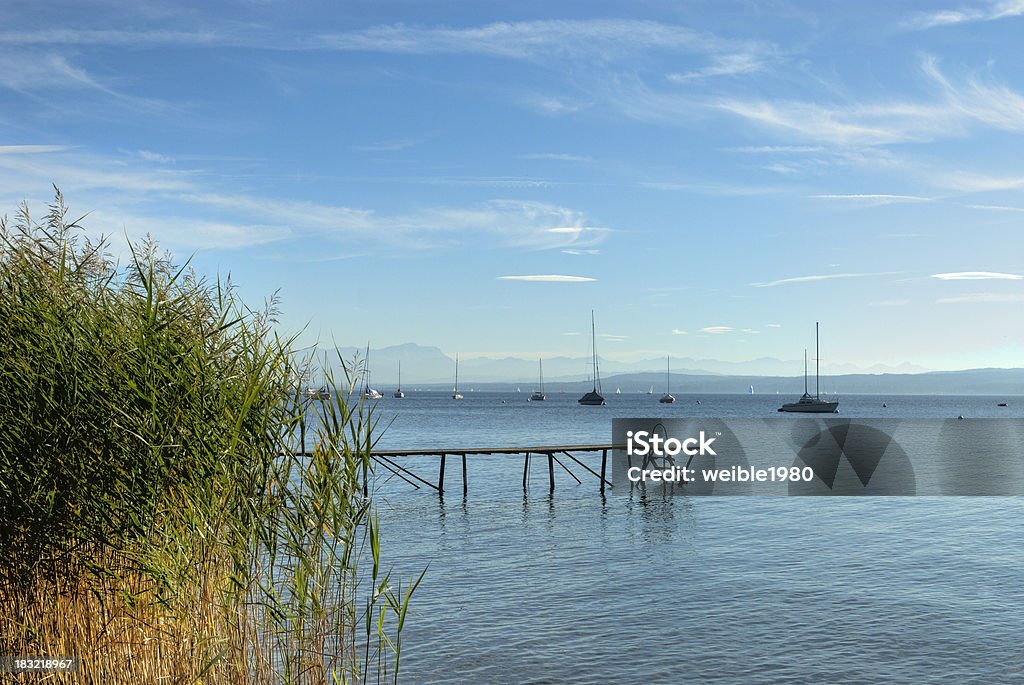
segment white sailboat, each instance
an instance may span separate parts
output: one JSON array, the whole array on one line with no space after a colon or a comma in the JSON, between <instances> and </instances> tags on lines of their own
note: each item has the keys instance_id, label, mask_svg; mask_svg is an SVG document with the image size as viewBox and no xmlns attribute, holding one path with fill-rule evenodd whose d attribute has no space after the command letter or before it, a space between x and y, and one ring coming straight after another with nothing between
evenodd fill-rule
<instances>
[{"instance_id":1,"label":"white sailboat","mask_svg":"<svg viewBox=\"0 0 1024 685\"><path fill-rule=\"evenodd\" d=\"M400 399L405 397L405 393L401 390L401 363L399 360L398 367L398 385L397 389L393 393L393 397Z\"/></svg>"},{"instance_id":2,"label":"white sailboat","mask_svg":"<svg viewBox=\"0 0 1024 685\"><path fill-rule=\"evenodd\" d=\"M816 392L814 397L810 396L808 391L807 360L807 351L804 352L804 367L805 384L804 393L797 402L786 403L776 411L781 412L804 413L838 413L838 400L821 400L819 393L820 376L819 371L819 349L818 322L816 322Z\"/></svg>"},{"instance_id":3,"label":"white sailboat","mask_svg":"<svg viewBox=\"0 0 1024 685\"><path fill-rule=\"evenodd\" d=\"M670 365L669 356L666 357L666 393L659 398L659 403L668 404L674 403L676 399L670 392Z\"/></svg>"},{"instance_id":4,"label":"white sailboat","mask_svg":"<svg viewBox=\"0 0 1024 685\"><path fill-rule=\"evenodd\" d=\"M455 384L453 389L452 400L460 400L464 399L464 396L458 392L458 353L455 360Z\"/></svg>"},{"instance_id":5,"label":"white sailboat","mask_svg":"<svg viewBox=\"0 0 1024 685\"><path fill-rule=\"evenodd\" d=\"M596 349L596 330L593 309L592 312L592 333L593 355L593 362L594 384L593 389L578 400L578 404L589 406L602 406L606 404L604 399L599 390L600 385Z\"/></svg>"},{"instance_id":6,"label":"white sailboat","mask_svg":"<svg viewBox=\"0 0 1024 685\"><path fill-rule=\"evenodd\" d=\"M530 401L545 401L546 397L544 393L543 373L542 366L542 360L539 360L539 390L535 390L530 397Z\"/></svg>"},{"instance_id":7,"label":"white sailboat","mask_svg":"<svg viewBox=\"0 0 1024 685\"><path fill-rule=\"evenodd\" d=\"M362 398L369 400L377 400L383 398L383 394L373 388L370 382L369 351L369 342L366 349L364 377L364 384L362 392Z\"/></svg>"}]
</instances>

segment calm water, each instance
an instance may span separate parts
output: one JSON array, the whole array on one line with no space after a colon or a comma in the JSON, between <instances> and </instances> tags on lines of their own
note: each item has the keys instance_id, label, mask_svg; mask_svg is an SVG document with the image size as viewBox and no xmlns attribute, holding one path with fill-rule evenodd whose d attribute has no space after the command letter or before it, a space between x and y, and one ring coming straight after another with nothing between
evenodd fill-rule
<instances>
[{"instance_id":1,"label":"calm water","mask_svg":"<svg viewBox=\"0 0 1024 685\"><path fill-rule=\"evenodd\" d=\"M521 492L522 463L518 457L484 456L469 458L469 497L461 497L461 464L450 459L446 498L392 479L378 483L384 554L399 573L409 578L430 567L415 597L403 641L405 682L443 683L740 682L1024 682L1024 548L1020 533L1024 498L645 498L598 494L595 478L575 467L583 486L559 471L554 496L548 494L546 464L537 459L528 494ZM440 393L412 393L404 400L383 399L378 407L388 426L379 447L538 445L610 441L612 417L636 416L776 417L781 396L682 396L676 405L663 406L647 395L608 395L611 407L579 407L575 395L550 395L546 403L527 403L527 394L470 393L459 403ZM842 397L840 417L1024 417L1024 397L851 397ZM436 480L437 457L414 462L421 474Z\"/></svg>"}]
</instances>

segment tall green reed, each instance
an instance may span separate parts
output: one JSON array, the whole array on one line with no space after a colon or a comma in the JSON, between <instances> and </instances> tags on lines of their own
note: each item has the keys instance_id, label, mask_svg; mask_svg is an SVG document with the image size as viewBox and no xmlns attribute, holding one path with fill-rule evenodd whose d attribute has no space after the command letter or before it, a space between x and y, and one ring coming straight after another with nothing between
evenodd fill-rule
<instances>
[{"instance_id":1,"label":"tall green reed","mask_svg":"<svg viewBox=\"0 0 1024 685\"><path fill-rule=\"evenodd\" d=\"M229 281L208 281L161 252L152 240L131 247L131 261L123 268L110 259L105 241L88 241L57 192L41 223L22 205L11 222L0 220L0 550L0 653L79 653L88 683L166 675L184 682L270 683L397 681L401 630L416 581L403 589L381 570L379 534L372 502L372 448L376 425L372 407L350 400L355 362L338 358L341 376L329 401L312 401L292 386L301 369L290 338L275 333L276 300L257 310L246 307Z\"/></svg>"}]
</instances>

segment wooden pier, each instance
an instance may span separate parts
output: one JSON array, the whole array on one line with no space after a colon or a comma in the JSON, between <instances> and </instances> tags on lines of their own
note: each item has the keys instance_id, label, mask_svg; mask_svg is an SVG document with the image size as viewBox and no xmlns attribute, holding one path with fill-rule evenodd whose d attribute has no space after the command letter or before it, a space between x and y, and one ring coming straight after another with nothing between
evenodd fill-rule
<instances>
[{"instance_id":1,"label":"wooden pier","mask_svg":"<svg viewBox=\"0 0 1024 685\"><path fill-rule=\"evenodd\" d=\"M370 454L376 463L417 489L422 485L435 489L442 497L445 491L446 462L448 457L461 458L462 484L463 495L468 495L467 458L473 455L523 455L523 492L527 491L532 456L547 458L549 491L555 492L555 463L567 472L578 484L582 484L581 480L562 460L571 461L598 479L600 493L604 493L606 486L612 486L607 479L608 454L610 450L623 449L624 445L606 444L587 445L573 445L522 447L421 449L415 450L375 450ZM398 463L408 457L439 456L439 467L436 484L412 471L408 466ZM591 454L601 453L600 472L587 465L576 456L584 453Z\"/></svg>"}]
</instances>

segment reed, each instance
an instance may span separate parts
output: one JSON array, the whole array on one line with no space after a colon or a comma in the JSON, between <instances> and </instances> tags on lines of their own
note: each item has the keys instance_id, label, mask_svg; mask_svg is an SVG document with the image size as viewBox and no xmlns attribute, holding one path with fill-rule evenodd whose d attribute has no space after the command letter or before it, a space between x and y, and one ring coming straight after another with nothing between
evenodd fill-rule
<instances>
[{"instance_id":1,"label":"reed","mask_svg":"<svg viewBox=\"0 0 1024 685\"><path fill-rule=\"evenodd\" d=\"M292 384L301 375L292 340L275 334L276 300L250 310L227 280L208 281L160 252L152 240L132 247L130 263L123 267L111 261L105 243L86 240L79 220L71 220L59 189L41 222L23 204L11 221L0 220L0 550L0 655L78 655L83 669L68 682L297 683L398 681L402 628L417 580L404 586L384 570L372 497L372 447L377 425L372 409L352 398L355 361L339 358L330 401L311 401Z\"/></svg>"}]
</instances>

